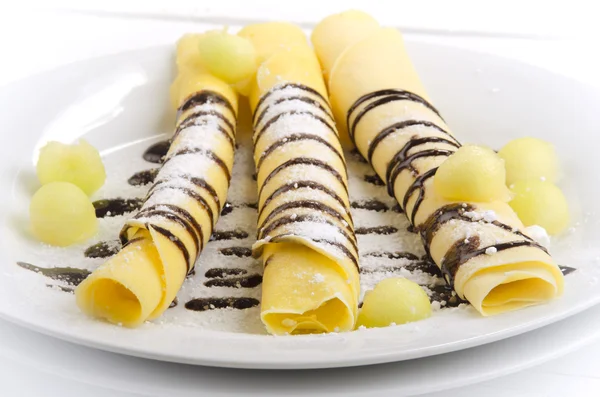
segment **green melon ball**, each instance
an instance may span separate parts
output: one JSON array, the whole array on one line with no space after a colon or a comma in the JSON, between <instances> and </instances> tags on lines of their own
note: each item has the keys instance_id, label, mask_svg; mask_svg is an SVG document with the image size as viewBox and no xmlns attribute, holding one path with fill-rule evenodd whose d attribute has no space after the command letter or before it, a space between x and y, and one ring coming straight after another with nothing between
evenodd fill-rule
<instances>
[{"instance_id":1,"label":"green melon ball","mask_svg":"<svg viewBox=\"0 0 600 397\"><path fill-rule=\"evenodd\" d=\"M569 223L569 210L567 201L561 190L555 185L548 181L542 181L538 179L529 179L525 180L519 180L510 186L515 197L508 203L516 213L525 226L539 225L545 229L550 235L555 235L566 229Z\"/></svg>"},{"instance_id":2,"label":"green melon ball","mask_svg":"<svg viewBox=\"0 0 600 397\"><path fill-rule=\"evenodd\" d=\"M94 207L88 196L78 187L73 184L65 182L51 182L41 187L33 196L30 205L30 221L32 233L41 241L55 246L66 246L83 241L91 237L96 233L98 225Z\"/></svg>"},{"instance_id":3,"label":"green melon ball","mask_svg":"<svg viewBox=\"0 0 600 397\"><path fill-rule=\"evenodd\" d=\"M230 84L235 84L251 77L256 71L258 66L256 52L252 42L245 38L236 35L232 35L225 32L210 32L200 38L198 45L201 61L210 73Z\"/></svg>"},{"instance_id":4,"label":"green melon ball","mask_svg":"<svg viewBox=\"0 0 600 397\"><path fill-rule=\"evenodd\" d=\"M491 149L484 147L472 145L465 145L460 148L439 166L434 179L435 192L441 196L449 200L475 202L506 201L511 197L505 183L505 170L503 160Z\"/></svg>"},{"instance_id":5,"label":"green melon ball","mask_svg":"<svg viewBox=\"0 0 600 397\"><path fill-rule=\"evenodd\" d=\"M510 141L498 152L499 156L503 158L505 162L506 174L506 183L509 185L519 180L526 179L536 179L545 180L554 183L557 181L559 172L559 161L553 145L545 141L535 138L529 137L525 137Z\"/></svg>"},{"instance_id":6,"label":"green melon ball","mask_svg":"<svg viewBox=\"0 0 600 397\"><path fill-rule=\"evenodd\" d=\"M387 327L393 323L400 324L422 320L431 316L431 306L429 298L425 291L417 284L404 278L389 278L383 280L376 285L374 289L366 293L364 298L363 305L358 317L357 325L370 328L375 327Z\"/></svg>"},{"instance_id":7,"label":"green melon ball","mask_svg":"<svg viewBox=\"0 0 600 397\"><path fill-rule=\"evenodd\" d=\"M54 141L48 143L41 149L40 154L36 168L38 178L43 185L51 182L55 182L59 181L72 183L82 189L86 194L90 195L99 189L104 184L106 177L105 169L98 150L91 145L86 140L81 139L78 143L70 144L65 144Z\"/></svg>"}]
</instances>

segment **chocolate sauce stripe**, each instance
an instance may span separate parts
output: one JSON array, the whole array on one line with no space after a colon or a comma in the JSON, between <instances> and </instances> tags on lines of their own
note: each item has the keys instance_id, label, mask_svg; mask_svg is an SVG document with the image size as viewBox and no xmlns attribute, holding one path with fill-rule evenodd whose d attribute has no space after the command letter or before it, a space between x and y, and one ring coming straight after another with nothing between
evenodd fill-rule
<instances>
[{"instance_id":1,"label":"chocolate sauce stripe","mask_svg":"<svg viewBox=\"0 0 600 397\"><path fill-rule=\"evenodd\" d=\"M327 115L331 122L335 123L334 117L326 107L319 101L313 99L308 96L300 95L294 95L294 96L279 98L269 106L275 106L282 103L286 101L295 101L293 100L301 101L316 107L320 110L326 115ZM258 117L255 116L259 113L255 112L253 115L252 125L258 125L266 115L270 107L265 107Z\"/></svg>"},{"instance_id":2,"label":"chocolate sauce stripe","mask_svg":"<svg viewBox=\"0 0 600 397\"><path fill-rule=\"evenodd\" d=\"M425 191L424 189L424 185L426 181L434 176L437 171L438 167L435 167L418 176L415 180L407 190L403 199L402 209L406 212L406 207L409 200L413 193L417 190L419 190L419 194L412 208L411 215L409 219L412 225L414 225L414 221L418 210L424 198ZM392 197L393 195L393 189L392 191Z\"/></svg>"},{"instance_id":3,"label":"chocolate sauce stripe","mask_svg":"<svg viewBox=\"0 0 600 397\"><path fill-rule=\"evenodd\" d=\"M259 230L263 228L266 224L279 214L288 210L303 208L325 213L335 218L342 223L349 233L354 233L351 223L338 211L331 207L318 201L310 200L299 200L285 203L278 206L271 210L267 217L262 221L258 227Z\"/></svg>"},{"instance_id":4,"label":"chocolate sauce stripe","mask_svg":"<svg viewBox=\"0 0 600 397\"><path fill-rule=\"evenodd\" d=\"M207 278L223 278L229 276L235 276L248 273L248 271L244 269L240 268L211 268L206 271L204 276Z\"/></svg>"},{"instance_id":5,"label":"chocolate sauce stripe","mask_svg":"<svg viewBox=\"0 0 600 397\"><path fill-rule=\"evenodd\" d=\"M326 239L320 239L310 238L310 240L316 243L323 243L331 245L336 247L342 251L353 263L359 272L359 263L357 258L344 244L334 241ZM294 237L298 235L291 233L286 233L273 237L270 242L276 243L288 237ZM269 259L264 264L265 269L269 263Z\"/></svg>"},{"instance_id":6,"label":"chocolate sauce stripe","mask_svg":"<svg viewBox=\"0 0 600 397\"><path fill-rule=\"evenodd\" d=\"M155 205L145 208L136 215L135 218L145 217L160 216L171 212L176 216L184 219L186 223L185 227L188 232L200 245L200 248L196 243L197 253L204 248L204 235L202 227L190 213L184 209L178 206L170 204L158 204L160 205ZM192 227L191 230L188 225ZM168 210L162 209L167 208Z\"/></svg>"},{"instance_id":7,"label":"chocolate sauce stripe","mask_svg":"<svg viewBox=\"0 0 600 397\"><path fill-rule=\"evenodd\" d=\"M219 249L219 253L226 256L234 256L242 258L243 257L250 257L252 254L252 250L248 247L243 247L236 246L232 247L227 247L221 248Z\"/></svg>"},{"instance_id":8,"label":"chocolate sauce stripe","mask_svg":"<svg viewBox=\"0 0 600 397\"><path fill-rule=\"evenodd\" d=\"M415 176L419 174L417 169L412 164L414 160L430 157L438 157L443 156L448 157L454 153L454 151L437 149L426 149L428 150L418 151L407 157L405 153L402 151L396 154L390 162L386 171L386 178L388 187L394 185L397 178L404 170L409 169Z\"/></svg>"},{"instance_id":9,"label":"chocolate sauce stripe","mask_svg":"<svg viewBox=\"0 0 600 397\"><path fill-rule=\"evenodd\" d=\"M323 192L331 197L339 203L345 208L347 208L345 203L341 197L334 191L323 185L317 182L309 180L302 180L300 181L290 182L281 186L270 194L268 198L264 202L258 213L258 217L260 218L264 209L269 203L280 195L293 190L304 188L315 189ZM261 196L259 193L259 201Z\"/></svg>"},{"instance_id":10,"label":"chocolate sauce stripe","mask_svg":"<svg viewBox=\"0 0 600 397\"><path fill-rule=\"evenodd\" d=\"M192 239L197 255L199 254L202 249L203 243L203 236L198 234L188 220L171 212L164 210L153 210L145 213L145 216L149 219L154 217L167 219L178 224L183 227L188 234Z\"/></svg>"},{"instance_id":11,"label":"chocolate sauce stripe","mask_svg":"<svg viewBox=\"0 0 600 397\"><path fill-rule=\"evenodd\" d=\"M257 299L246 297L234 297L220 298L215 297L211 298L195 298L185 303L185 308L189 310L198 311L204 311L217 309L230 308L241 310L243 309L247 309L258 306L260 303Z\"/></svg>"},{"instance_id":12,"label":"chocolate sauce stripe","mask_svg":"<svg viewBox=\"0 0 600 397\"><path fill-rule=\"evenodd\" d=\"M362 202L354 201L351 204L351 208L356 209L360 209L368 211L382 212L386 212L391 209L384 203L377 200L373 199L371 200Z\"/></svg>"},{"instance_id":13,"label":"chocolate sauce stripe","mask_svg":"<svg viewBox=\"0 0 600 397\"><path fill-rule=\"evenodd\" d=\"M161 179L155 182L153 186L148 190L148 196L160 185L164 183L168 183L172 180L182 179L186 180L190 182L197 187L201 188L207 191L213 199L217 208L220 210L221 209L220 200L216 191L212 185L208 183L205 179L191 176L192 175L179 175L177 176L173 176L168 179ZM212 215L212 209L211 212Z\"/></svg>"},{"instance_id":14,"label":"chocolate sauce stripe","mask_svg":"<svg viewBox=\"0 0 600 397\"><path fill-rule=\"evenodd\" d=\"M208 280L203 283L205 287L218 287L241 288L254 288L258 286L262 283L262 276L259 274L251 274L249 275L244 275L235 277L221 278L213 278Z\"/></svg>"},{"instance_id":15,"label":"chocolate sauce stripe","mask_svg":"<svg viewBox=\"0 0 600 397\"><path fill-rule=\"evenodd\" d=\"M322 117L317 115L310 111L306 111L286 110L288 111L283 111L275 115L268 120L259 128L255 125L254 142L255 147L261 138L269 129L269 128L281 118L285 116L304 115L308 115L318 121L329 129L334 136L338 136L334 126L330 124Z\"/></svg>"},{"instance_id":16,"label":"chocolate sauce stripe","mask_svg":"<svg viewBox=\"0 0 600 397\"><path fill-rule=\"evenodd\" d=\"M443 225L452 220L457 220L472 223L481 223L490 224L508 231L518 236L523 238L527 241L533 241L530 237L515 229L507 225L496 220L490 222L483 219L475 220L469 217L464 216L464 212L469 212L475 210L475 207L470 204L464 203L455 203L453 204L449 204L440 208L430 215L426 221L419 226L419 231L424 244L426 248L430 246L435 235ZM544 247L540 246L543 251L547 253L547 251Z\"/></svg>"},{"instance_id":17,"label":"chocolate sauce stripe","mask_svg":"<svg viewBox=\"0 0 600 397\"><path fill-rule=\"evenodd\" d=\"M363 256L382 257L386 257L390 259L406 259L412 261L418 261L419 257L409 252L391 252L379 251L377 252L370 252L363 255Z\"/></svg>"},{"instance_id":18,"label":"chocolate sauce stripe","mask_svg":"<svg viewBox=\"0 0 600 397\"><path fill-rule=\"evenodd\" d=\"M231 172L223 160L211 150L202 148L183 148L170 155L164 161L163 165L174 158L178 156L193 154L200 154L205 156L217 164L225 174L228 181L231 180Z\"/></svg>"},{"instance_id":19,"label":"chocolate sauce stripe","mask_svg":"<svg viewBox=\"0 0 600 397\"><path fill-rule=\"evenodd\" d=\"M369 145L367 157L369 163L372 163L372 158L377 147L383 140L392 134L413 126L423 126L433 128L447 135L453 139L453 141L441 138L436 142L444 143L458 148L462 145L448 132L432 122L420 120L407 120L401 122L395 123L378 133Z\"/></svg>"},{"instance_id":20,"label":"chocolate sauce stripe","mask_svg":"<svg viewBox=\"0 0 600 397\"><path fill-rule=\"evenodd\" d=\"M421 97L413 93L407 91L394 89L384 89L363 95L348 109L346 121L350 137L355 144L355 137L354 135L357 124L369 111L377 107L390 102L402 100L406 100L422 104L423 105L432 111L443 120L437 110L431 104ZM365 102L370 100L375 99L375 100L364 107L354 118L353 122L350 124L350 119L355 110ZM378 97L384 97L380 99L376 99Z\"/></svg>"},{"instance_id":21,"label":"chocolate sauce stripe","mask_svg":"<svg viewBox=\"0 0 600 397\"><path fill-rule=\"evenodd\" d=\"M178 108L177 113L177 119L184 112L191 108L202 105L207 104L215 103L223 106L227 108L231 113L231 114L236 115L235 110L229 101L223 96L219 93L209 90L202 90L191 95L183 101L182 105Z\"/></svg>"},{"instance_id":22,"label":"chocolate sauce stripe","mask_svg":"<svg viewBox=\"0 0 600 397\"><path fill-rule=\"evenodd\" d=\"M325 170L334 176L340 183L343 187L347 194L348 193L348 189L347 185L342 176L339 172L328 164L320 160L312 158L302 157L298 157L289 160L281 164L270 172L268 176L264 180L259 190L258 196L261 197L263 190L270 180L275 177L278 173L287 168L292 166L299 165L304 165L315 166L321 168Z\"/></svg>"},{"instance_id":23,"label":"chocolate sauce stripe","mask_svg":"<svg viewBox=\"0 0 600 397\"><path fill-rule=\"evenodd\" d=\"M177 138L185 129L198 126L208 125L207 121L201 121L193 120L186 124L181 123L176 129L174 134L171 141L175 141ZM211 128L214 128L222 134L227 140L231 147L235 148L235 141L232 134L235 135L235 130L231 130L231 134L224 129L220 124L216 124L211 126Z\"/></svg>"},{"instance_id":24,"label":"chocolate sauce stripe","mask_svg":"<svg viewBox=\"0 0 600 397\"><path fill-rule=\"evenodd\" d=\"M185 187L164 185L160 185L150 190L148 197L149 197L155 193L165 190L175 190L180 191L197 202L197 204L206 210L207 213L211 222L211 227L216 221L212 208L210 206L202 196L195 191L191 189ZM161 204L166 206L169 204Z\"/></svg>"},{"instance_id":25,"label":"chocolate sauce stripe","mask_svg":"<svg viewBox=\"0 0 600 397\"><path fill-rule=\"evenodd\" d=\"M177 123L176 127L176 131L180 131L198 122L198 119L209 117L209 118L214 117L224 123L228 128L233 136L235 132L235 125L225 115L220 112L216 110L198 110L190 113L183 119Z\"/></svg>"},{"instance_id":26,"label":"chocolate sauce stripe","mask_svg":"<svg viewBox=\"0 0 600 397\"><path fill-rule=\"evenodd\" d=\"M356 235L376 234L379 235L387 235L392 234L398 232L398 229L395 227L387 225L383 225L385 226L365 227L360 227L355 230Z\"/></svg>"},{"instance_id":27,"label":"chocolate sauce stripe","mask_svg":"<svg viewBox=\"0 0 600 397\"><path fill-rule=\"evenodd\" d=\"M171 241L179 250L182 254L184 258L185 262L187 266L187 274L192 270L192 263L190 263L190 256L189 252L186 247L180 239L167 229L153 224L148 224L146 228L151 228Z\"/></svg>"},{"instance_id":28,"label":"chocolate sauce stripe","mask_svg":"<svg viewBox=\"0 0 600 397\"><path fill-rule=\"evenodd\" d=\"M317 135L305 133L298 133L283 137L271 144L268 148L264 150L257 164L256 169L260 170L262 164L269 155L279 148L291 143L310 140L311 141L317 142L323 145L335 154L346 168L346 163L344 158L341 152L330 143L328 141Z\"/></svg>"},{"instance_id":29,"label":"chocolate sauce stripe","mask_svg":"<svg viewBox=\"0 0 600 397\"><path fill-rule=\"evenodd\" d=\"M312 214L303 214L305 215L287 216L276 219L271 223L259 230L257 238L258 240L262 239L278 228L287 225L295 223L311 222L319 224L327 224L335 228L352 246L356 252L358 252L358 248L355 236L350 234L333 222L323 218L317 218Z\"/></svg>"},{"instance_id":30,"label":"chocolate sauce stripe","mask_svg":"<svg viewBox=\"0 0 600 397\"><path fill-rule=\"evenodd\" d=\"M272 95L275 92L282 90L286 88L294 88L302 90L310 93L316 96L324 103L328 104L328 102L319 92L312 88L305 85L293 83L285 83L274 87L261 97L258 102L255 108L255 114L262 105L266 99Z\"/></svg>"},{"instance_id":31,"label":"chocolate sauce stripe","mask_svg":"<svg viewBox=\"0 0 600 397\"><path fill-rule=\"evenodd\" d=\"M544 248L535 242L524 240L501 243L479 248L480 240L478 236L470 237L467 242L460 240L451 247L441 260L441 270L448 283L453 286L454 282L454 278L460 266L477 257L483 255L487 255L486 251L491 248L496 249L496 253L510 249L522 247Z\"/></svg>"}]
</instances>

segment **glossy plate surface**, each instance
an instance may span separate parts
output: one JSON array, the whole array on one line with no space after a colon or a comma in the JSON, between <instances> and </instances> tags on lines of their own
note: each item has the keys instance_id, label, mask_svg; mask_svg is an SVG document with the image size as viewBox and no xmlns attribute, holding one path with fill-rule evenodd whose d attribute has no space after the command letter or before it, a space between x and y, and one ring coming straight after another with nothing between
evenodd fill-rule
<instances>
[{"instance_id":1,"label":"glossy plate surface","mask_svg":"<svg viewBox=\"0 0 600 397\"><path fill-rule=\"evenodd\" d=\"M409 42L409 50L435 103L462 142L484 143L497 149L509 139L527 135L538 136L555 143L562 159L565 176L562 185L572 205L574 229L555 242L552 251L558 262L579 269L567 277L565 296L548 304L492 318L482 318L472 310L443 310L428 320L414 324L342 334L284 337L217 331L172 322L147 324L136 330L125 329L86 318L78 312L72 295L45 288L43 277L16 267L15 262L34 252L43 258L44 252L27 234L27 205L36 185L33 167L36 150L48 140L71 141L82 136L101 149L108 158L121 155L125 162L129 153L139 152L140 144L170 130L174 115L168 112L168 86L173 74L171 48L153 48L104 57L70 65L20 81L0 90L0 121L3 144L0 149L1 187L3 191L0 263L0 316L38 331L77 343L120 353L174 362L238 368L318 368L351 366L414 359L463 349L495 341L532 330L575 314L599 302L600 290L597 286L600 231L599 223L600 191L597 174L597 110L600 106L600 93L592 88L537 68L496 57L437 45ZM58 263L61 258L45 258Z\"/></svg>"}]
</instances>

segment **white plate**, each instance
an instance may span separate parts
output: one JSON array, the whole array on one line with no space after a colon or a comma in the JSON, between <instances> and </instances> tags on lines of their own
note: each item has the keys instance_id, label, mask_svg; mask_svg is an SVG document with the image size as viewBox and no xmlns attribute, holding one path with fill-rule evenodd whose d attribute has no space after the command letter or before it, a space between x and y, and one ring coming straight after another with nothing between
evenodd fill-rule
<instances>
[{"instance_id":1,"label":"white plate","mask_svg":"<svg viewBox=\"0 0 600 397\"><path fill-rule=\"evenodd\" d=\"M425 321L409 325L341 334L283 337L219 331L180 323L172 314L165 323L146 324L137 330L124 329L86 318L77 311L72 296L44 287L47 279L14 266L17 260L43 257L48 251L26 237L27 201L36 186L32 165L33 150L49 139L72 140L83 135L107 154L126 162L128 150L139 150L139 145L126 147L126 143L143 141L170 129L174 118L167 110L167 88L172 75L171 48L155 48L99 58L71 65L21 81L0 90L0 123L6 144L0 149L1 185L4 191L0 285L0 316L39 331L78 343L121 353L175 362L230 367L255 368L317 368L349 366L405 360L453 351L491 342L534 329L574 314L600 301L600 291L596 285L598 269L594 261L600 252L594 245L600 234L598 211L600 193L595 168L597 141L595 123L600 95L593 89L539 69L491 56L422 43L410 43L410 51L435 102L463 141L484 143L497 148L510 138L526 135L540 136L556 144L565 163L565 190L569 195L574 212L575 229L555 243L553 252L560 264L576 267L578 271L568 276L565 296L548 304L492 318L482 318L471 310L444 310ZM55 263L68 259L62 257L43 258Z\"/></svg>"},{"instance_id":2,"label":"white plate","mask_svg":"<svg viewBox=\"0 0 600 397\"><path fill-rule=\"evenodd\" d=\"M0 320L0 367L5 368L0 374L3 390L17 390L23 395L48 395L49 391L60 391L61 397L80 396L155 396L183 397L259 395L265 397L278 396L297 397L302 396L361 397L421 395L455 388L452 395L467 396L504 396L511 387L507 386L497 390L486 384L473 388L465 386L517 372L520 378L527 375L526 369L576 350L596 339L600 333L600 305L568 319L516 337L474 348L438 356L376 366L327 370L277 371L236 370L219 368L202 368L123 356L56 341ZM521 389L533 389L538 377L513 386L513 395ZM537 386L538 396L545 395L555 385L562 386L560 377L556 382ZM514 379L507 377L494 382L509 382ZM37 380L23 384L24 378ZM449 394L441 391L436 397Z\"/></svg>"}]
</instances>

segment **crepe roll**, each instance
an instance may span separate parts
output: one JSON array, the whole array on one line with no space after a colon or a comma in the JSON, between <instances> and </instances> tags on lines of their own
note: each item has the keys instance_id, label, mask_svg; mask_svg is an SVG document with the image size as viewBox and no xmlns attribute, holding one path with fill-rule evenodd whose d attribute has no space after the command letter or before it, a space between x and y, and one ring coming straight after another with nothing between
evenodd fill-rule
<instances>
[{"instance_id":1,"label":"crepe roll","mask_svg":"<svg viewBox=\"0 0 600 397\"><path fill-rule=\"evenodd\" d=\"M257 48L262 48L263 60L257 72L250 96L250 102L253 113L253 139L258 191L258 237L253 249L254 255L262 260L264 267L261 318L270 334L283 334L346 331L353 329L357 317L359 290L358 252L353 223L349 208L348 179L345 161L317 58L300 29L292 25L258 24L242 30Z\"/></svg>"},{"instance_id":2,"label":"crepe roll","mask_svg":"<svg viewBox=\"0 0 600 397\"><path fill-rule=\"evenodd\" d=\"M467 300L483 315L492 315L544 302L561 294L563 290L563 275L545 248L536 243L524 230L523 224L506 202L477 203L448 201L435 194L433 182L438 167L461 146L440 113L433 105L407 53L401 34L394 29L373 26L374 20L364 13L350 12L327 17L315 28L312 39L317 54L329 76L328 89L336 121L344 129L359 151L386 184L389 194L396 199L411 223L420 234L427 252L460 297Z\"/></svg>"},{"instance_id":3,"label":"crepe roll","mask_svg":"<svg viewBox=\"0 0 600 397\"><path fill-rule=\"evenodd\" d=\"M123 245L121 251L93 272L75 291L78 306L87 314L130 327L134 327L160 316L171 304L186 277L193 269L197 259L212 233L226 199L233 165L237 106L237 97L231 87L213 76L185 66L180 72L171 90L173 100L177 105L177 118L175 131L168 152L139 212L126 222L120 234Z\"/></svg>"}]
</instances>

